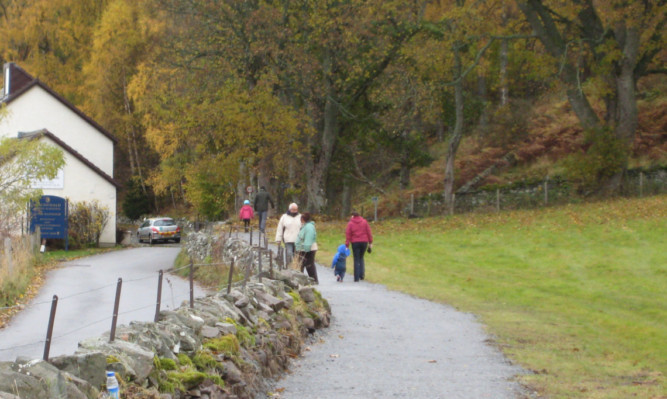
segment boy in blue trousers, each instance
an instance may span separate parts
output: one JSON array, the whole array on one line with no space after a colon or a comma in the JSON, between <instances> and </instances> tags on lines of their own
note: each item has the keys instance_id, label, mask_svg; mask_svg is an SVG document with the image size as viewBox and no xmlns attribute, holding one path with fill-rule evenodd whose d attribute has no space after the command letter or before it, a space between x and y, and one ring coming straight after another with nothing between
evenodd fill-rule
<instances>
[{"instance_id":1,"label":"boy in blue trousers","mask_svg":"<svg viewBox=\"0 0 667 399\"><path fill-rule=\"evenodd\" d=\"M342 244L338 247L338 251L334 257L332 263L332 268L334 269L334 273L337 278L337 282L342 282L346 271L346 259L350 254L350 250L344 245L346 244Z\"/></svg>"}]
</instances>

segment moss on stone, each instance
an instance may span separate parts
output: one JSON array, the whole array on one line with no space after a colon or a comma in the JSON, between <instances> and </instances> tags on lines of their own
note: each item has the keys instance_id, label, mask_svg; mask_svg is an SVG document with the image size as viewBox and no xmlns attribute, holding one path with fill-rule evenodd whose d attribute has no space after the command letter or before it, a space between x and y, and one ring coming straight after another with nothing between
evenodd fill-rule
<instances>
[{"instance_id":1,"label":"moss on stone","mask_svg":"<svg viewBox=\"0 0 667 399\"><path fill-rule=\"evenodd\" d=\"M164 358L158 358L159 365L159 369L164 370L176 370L177 368L176 362L172 359Z\"/></svg>"},{"instance_id":2,"label":"moss on stone","mask_svg":"<svg viewBox=\"0 0 667 399\"><path fill-rule=\"evenodd\" d=\"M254 335L250 333L246 327L238 323L234 320L230 318L226 318L227 322L234 324L237 330L236 335L238 341L243 347L248 348L254 347L256 343L256 340Z\"/></svg>"},{"instance_id":3,"label":"moss on stone","mask_svg":"<svg viewBox=\"0 0 667 399\"><path fill-rule=\"evenodd\" d=\"M183 353L181 353L177 355L178 361L181 366L191 366L194 364L193 363L189 356Z\"/></svg>"},{"instance_id":4,"label":"moss on stone","mask_svg":"<svg viewBox=\"0 0 667 399\"><path fill-rule=\"evenodd\" d=\"M117 363L121 363L120 359L119 359L113 355L107 355L106 359L106 363L108 364Z\"/></svg>"},{"instance_id":5,"label":"moss on stone","mask_svg":"<svg viewBox=\"0 0 667 399\"><path fill-rule=\"evenodd\" d=\"M197 386L203 382L208 376L208 375L202 372L194 370L184 370L186 371L179 372L173 371L168 373L168 381L173 383L175 388L183 390L188 390L193 388Z\"/></svg>"},{"instance_id":6,"label":"moss on stone","mask_svg":"<svg viewBox=\"0 0 667 399\"><path fill-rule=\"evenodd\" d=\"M206 341L203 345L206 348L216 353L223 353L227 355L235 355L239 353L240 349L240 344L239 339L234 334L229 334L224 336ZM239 330L237 325L237 335Z\"/></svg>"},{"instance_id":7,"label":"moss on stone","mask_svg":"<svg viewBox=\"0 0 667 399\"><path fill-rule=\"evenodd\" d=\"M211 354L210 352L206 351L198 351L195 355L192 360L194 365L198 370L203 371L210 369L216 369L220 364Z\"/></svg>"}]
</instances>

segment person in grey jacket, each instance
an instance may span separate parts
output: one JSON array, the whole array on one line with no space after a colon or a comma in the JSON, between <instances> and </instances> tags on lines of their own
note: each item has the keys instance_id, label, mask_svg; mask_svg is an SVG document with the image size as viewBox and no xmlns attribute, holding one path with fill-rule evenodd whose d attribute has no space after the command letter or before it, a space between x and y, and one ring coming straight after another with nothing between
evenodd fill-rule
<instances>
[{"instance_id":1,"label":"person in grey jacket","mask_svg":"<svg viewBox=\"0 0 667 399\"><path fill-rule=\"evenodd\" d=\"M274 204L270 195L266 190L264 186L262 186L259 191L256 195L254 199L254 211L258 214L259 218L259 229L263 234L265 231L266 221L268 213L269 205L270 203L271 208L274 209Z\"/></svg>"}]
</instances>

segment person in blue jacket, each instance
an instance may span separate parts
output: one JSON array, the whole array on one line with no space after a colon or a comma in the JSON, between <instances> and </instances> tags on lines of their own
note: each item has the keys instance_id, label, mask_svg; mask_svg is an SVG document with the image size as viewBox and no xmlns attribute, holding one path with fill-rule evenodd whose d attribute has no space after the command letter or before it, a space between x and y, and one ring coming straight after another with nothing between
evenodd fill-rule
<instances>
[{"instance_id":1,"label":"person in blue jacket","mask_svg":"<svg viewBox=\"0 0 667 399\"><path fill-rule=\"evenodd\" d=\"M338 247L338 251L335 255L332 262L332 267L334 270L334 274L336 277L338 282L342 282L344 278L346 271L346 259L350 254L350 250L344 245L346 244L342 244Z\"/></svg>"},{"instance_id":2,"label":"person in blue jacket","mask_svg":"<svg viewBox=\"0 0 667 399\"><path fill-rule=\"evenodd\" d=\"M316 234L315 224L311 217L310 213L306 212L301 215L301 221L303 224L297 236L295 247L296 253L300 261L300 268L302 273L305 269L310 277L314 279L316 284L319 283L315 262L315 255L317 251Z\"/></svg>"}]
</instances>

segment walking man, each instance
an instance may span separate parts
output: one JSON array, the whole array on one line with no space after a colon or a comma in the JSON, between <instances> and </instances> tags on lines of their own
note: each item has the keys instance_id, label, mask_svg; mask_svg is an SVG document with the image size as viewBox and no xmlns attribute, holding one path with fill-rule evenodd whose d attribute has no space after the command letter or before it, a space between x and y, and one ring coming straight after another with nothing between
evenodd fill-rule
<instances>
[{"instance_id":1,"label":"walking man","mask_svg":"<svg viewBox=\"0 0 667 399\"><path fill-rule=\"evenodd\" d=\"M269 205L270 203L271 208L274 209L274 204L270 195L266 190L264 186L261 186L259 191L255 197L254 202L254 209L257 213L259 217L259 229L263 234L265 231L266 221L268 213Z\"/></svg>"},{"instance_id":2,"label":"walking man","mask_svg":"<svg viewBox=\"0 0 667 399\"><path fill-rule=\"evenodd\" d=\"M289 205L288 211L284 214L280 218L276 232L275 241L279 247L283 241L285 245L286 264L290 264L295 253L295 243L299 232L301 228L301 216L298 210L298 206L295 202Z\"/></svg>"}]
</instances>

